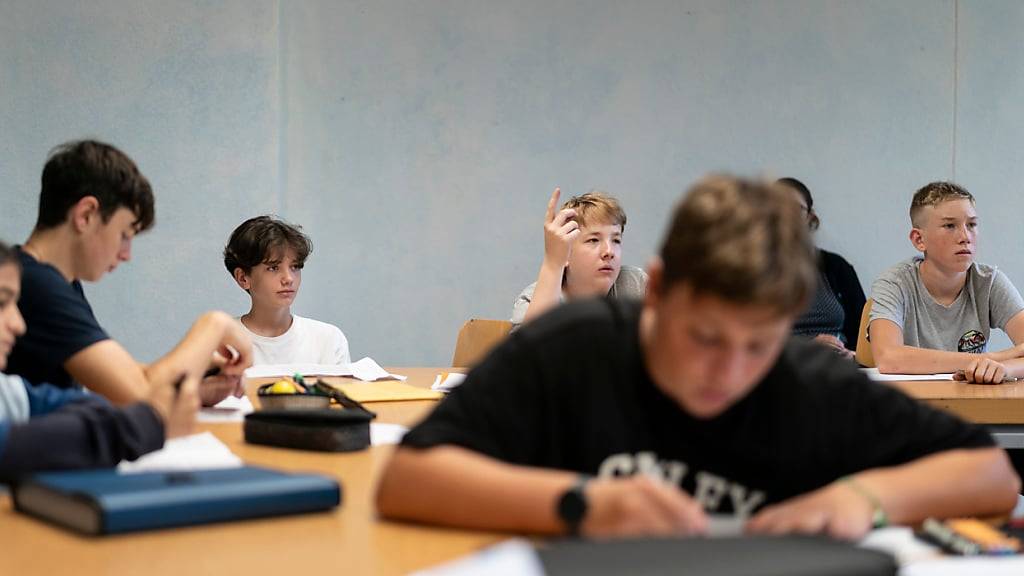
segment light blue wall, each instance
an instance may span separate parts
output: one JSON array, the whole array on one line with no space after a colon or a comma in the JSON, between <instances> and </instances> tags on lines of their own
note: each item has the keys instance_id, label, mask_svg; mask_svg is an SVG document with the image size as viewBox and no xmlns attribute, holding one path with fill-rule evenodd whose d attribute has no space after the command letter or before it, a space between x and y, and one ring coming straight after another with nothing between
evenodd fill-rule
<instances>
[{"instance_id":1,"label":"light blue wall","mask_svg":"<svg viewBox=\"0 0 1024 576\"><path fill-rule=\"evenodd\" d=\"M823 224L818 241L853 261L865 285L892 262L910 255L906 207L913 190L929 180L956 177L978 195L984 230L982 258L1000 264L1017 284L1024 284L1024 260L1017 254L1020 154L1024 10L1016 2L888 1L405 2L267 1L58 3L0 0L0 172L5 176L0 236L21 241L33 223L39 175L46 151L59 141L90 135L110 140L129 152L155 184L159 225L136 242L135 260L88 290L101 321L140 359L151 359L169 347L198 312L211 306L244 313L246 300L219 265L219 252L231 229L246 216L271 211L303 224L316 242L296 311L341 325L356 357L369 355L386 364L446 364L461 321L471 316L506 317L518 290L533 279L542 254L541 218L552 187L574 194L598 187L619 196L628 211L625 263L642 265L656 249L667 212L684 187L709 170L801 177L813 188Z\"/></svg>"}]
</instances>

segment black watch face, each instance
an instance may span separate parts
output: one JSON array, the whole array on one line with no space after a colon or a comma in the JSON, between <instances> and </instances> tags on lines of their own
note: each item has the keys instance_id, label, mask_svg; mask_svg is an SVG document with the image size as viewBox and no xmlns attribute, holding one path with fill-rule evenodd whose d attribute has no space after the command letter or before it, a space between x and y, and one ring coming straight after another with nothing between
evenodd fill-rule
<instances>
[{"instance_id":1,"label":"black watch face","mask_svg":"<svg viewBox=\"0 0 1024 576\"><path fill-rule=\"evenodd\" d=\"M569 524L570 528L575 529L579 522L582 520L586 510L586 503L581 490L576 488L567 491L561 498L558 505L558 514L562 520Z\"/></svg>"}]
</instances>

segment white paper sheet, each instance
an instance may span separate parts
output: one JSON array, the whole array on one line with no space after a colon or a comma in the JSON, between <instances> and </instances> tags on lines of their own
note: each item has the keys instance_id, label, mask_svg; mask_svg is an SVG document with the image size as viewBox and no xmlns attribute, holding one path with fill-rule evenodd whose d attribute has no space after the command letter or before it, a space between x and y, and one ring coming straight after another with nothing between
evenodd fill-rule
<instances>
[{"instance_id":1,"label":"white paper sheet","mask_svg":"<svg viewBox=\"0 0 1024 576\"><path fill-rule=\"evenodd\" d=\"M146 455L133 462L123 461L116 467L120 473L127 473L173 470L215 469L241 467L243 463L228 447L210 432L171 439L166 442L164 448Z\"/></svg>"},{"instance_id":2,"label":"white paper sheet","mask_svg":"<svg viewBox=\"0 0 1024 576\"><path fill-rule=\"evenodd\" d=\"M413 573L413 576L476 576L482 574L490 576L544 576L544 570L532 545L524 539L512 539L491 546L472 554L435 567Z\"/></svg>"},{"instance_id":3,"label":"white paper sheet","mask_svg":"<svg viewBox=\"0 0 1024 576\"><path fill-rule=\"evenodd\" d=\"M352 376L363 381L371 381L384 379L407 380L406 376L388 373L369 357L365 357L354 363L337 365L317 364L269 364L253 366L245 370L245 378L257 378L291 376L297 373L307 376Z\"/></svg>"},{"instance_id":4,"label":"white paper sheet","mask_svg":"<svg viewBox=\"0 0 1024 576\"><path fill-rule=\"evenodd\" d=\"M877 368L862 368L861 370L871 379L877 381L924 381L947 380L953 380L953 373L925 374L883 374L879 372Z\"/></svg>"},{"instance_id":5,"label":"white paper sheet","mask_svg":"<svg viewBox=\"0 0 1024 576\"><path fill-rule=\"evenodd\" d=\"M377 446L382 445L398 444L403 436L408 432L408 428L399 424L379 423L371 423L370 427L371 445Z\"/></svg>"},{"instance_id":6,"label":"white paper sheet","mask_svg":"<svg viewBox=\"0 0 1024 576\"><path fill-rule=\"evenodd\" d=\"M447 393L464 382L466 375L462 373L447 373L446 377L442 381L442 375L440 374L436 376L431 388L434 390Z\"/></svg>"},{"instance_id":7,"label":"white paper sheet","mask_svg":"<svg viewBox=\"0 0 1024 576\"><path fill-rule=\"evenodd\" d=\"M230 396L214 406L203 408L198 413L197 418L198 422L211 423L238 422L243 421L245 415L254 411L254 407L248 397L244 396L240 398Z\"/></svg>"}]
</instances>

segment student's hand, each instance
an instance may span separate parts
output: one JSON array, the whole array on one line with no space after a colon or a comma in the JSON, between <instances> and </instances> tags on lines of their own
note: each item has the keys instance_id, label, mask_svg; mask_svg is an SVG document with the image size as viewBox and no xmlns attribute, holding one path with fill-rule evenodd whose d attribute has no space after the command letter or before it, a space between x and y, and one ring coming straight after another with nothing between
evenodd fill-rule
<instances>
[{"instance_id":1,"label":"student's hand","mask_svg":"<svg viewBox=\"0 0 1024 576\"><path fill-rule=\"evenodd\" d=\"M148 402L160 416L165 428L165 437L170 438L187 435L193 432L196 419L196 414L199 408L198 378L194 376L188 376L183 381L179 390L175 391L174 383L178 378L162 380L152 383Z\"/></svg>"},{"instance_id":2,"label":"student's hand","mask_svg":"<svg viewBox=\"0 0 1024 576\"><path fill-rule=\"evenodd\" d=\"M840 339L829 334L820 334L814 337L814 341L818 343L829 347L844 358L851 359L854 357L854 352L847 349Z\"/></svg>"},{"instance_id":3,"label":"student's hand","mask_svg":"<svg viewBox=\"0 0 1024 576\"><path fill-rule=\"evenodd\" d=\"M581 525L581 531L585 536L593 537L656 535L685 535L704 534L707 529L708 518L699 504L678 487L666 484L643 475L637 475L627 478L594 479L587 484L586 491L588 506L586 515Z\"/></svg>"},{"instance_id":4,"label":"student's hand","mask_svg":"<svg viewBox=\"0 0 1024 576\"><path fill-rule=\"evenodd\" d=\"M815 534L826 534L834 538L850 540L860 539L872 529L874 508L867 498L845 483L837 481L820 489L765 508L755 515L744 527L748 533L782 534L792 533Z\"/></svg>"},{"instance_id":5,"label":"student's hand","mask_svg":"<svg viewBox=\"0 0 1024 576\"><path fill-rule=\"evenodd\" d=\"M232 376L221 373L216 375L206 377L202 381L199 387L199 394L201 405L205 407L214 406L229 396L241 397L245 394L241 376Z\"/></svg>"},{"instance_id":6,"label":"student's hand","mask_svg":"<svg viewBox=\"0 0 1024 576\"><path fill-rule=\"evenodd\" d=\"M242 327L241 323L233 318L227 317L224 333L219 346L213 355L213 366L220 368L221 374L241 377L245 369L252 365L253 357L251 339Z\"/></svg>"},{"instance_id":7,"label":"student's hand","mask_svg":"<svg viewBox=\"0 0 1024 576\"><path fill-rule=\"evenodd\" d=\"M1000 383L1005 379L1007 372L1006 366L1000 362L989 358L978 358L970 361L967 366L963 371L957 371L954 375L954 379L965 381L969 383L979 383L996 384Z\"/></svg>"},{"instance_id":8,"label":"student's hand","mask_svg":"<svg viewBox=\"0 0 1024 576\"><path fill-rule=\"evenodd\" d=\"M577 215L574 209L566 209L556 212L560 195L560 189L556 188L553 192L548 205L545 220L545 264L554 267L561 269L567 265L570 256L573 243L580 233L578 222L571 219Z\"/></svg>"}]
</instances>

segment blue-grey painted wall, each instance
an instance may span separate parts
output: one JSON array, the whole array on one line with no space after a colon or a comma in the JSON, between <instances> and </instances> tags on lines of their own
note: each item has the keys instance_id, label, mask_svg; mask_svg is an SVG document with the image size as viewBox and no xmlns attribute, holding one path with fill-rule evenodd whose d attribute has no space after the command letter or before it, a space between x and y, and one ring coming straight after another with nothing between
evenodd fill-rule
<instances>
[{"instance_id":1,"label":"blue-grey painted wall","mask_svg":"<svg viewBox=\"0 0 1024 576\"><path fill-rule=\"evenodd\" d=\"M49 148L62 141L89 135L111 141L132 155L153 182L158 200L158 225L136 241L133 262L86 289L103 324L142 361L167 351L199 311L214 307L242 314L248 301L220 265L220 251L231 229L247 216L271 211L303 225L316 242L295 311L337 324L348 334L354 358L369 354L385 364L440 365L449 362L457 329L467 317L507 317L518 289L534 279L542 250L541 222L547 197L556 185L572 195L597 187L619 196L628 211L625 263L642 265L656 249L668 210L686 185L710 170L800 177L811 186L823 223L818 242L853 261L865 286L888 265L911 254L906 211L912 191L929 180L957 178L978 196L983 225L981 259L999 264L1018 285L1024 285L1024 259L1018 254L1020 194L1024 88L1024 7L1013 1L597 1L175 1L40 2L0 0L0 237L21 242L34 222L39 173Z\"/></svg>"}]
</instances>

